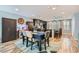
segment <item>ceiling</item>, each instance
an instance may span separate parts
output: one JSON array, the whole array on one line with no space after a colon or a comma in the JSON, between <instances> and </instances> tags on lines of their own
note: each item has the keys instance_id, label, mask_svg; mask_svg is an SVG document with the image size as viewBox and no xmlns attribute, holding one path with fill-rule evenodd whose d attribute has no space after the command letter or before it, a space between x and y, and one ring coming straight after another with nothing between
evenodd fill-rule
<instances>
[{"instance_id":1,"label":"ceiling","mask_svg":"<svg viewBox=\"0 0 79 59\"><path fill-rule=\"evenodd\" d=\"M8 12L18 14L26 17L33 18L37 18L42 20L46 20L47 22L47 20L58 19L67 19L72 17L75 13L79 12L79 5L8 5L6 6L0 6L0 10L2 10Z\"/></svg>"}]
</instances>

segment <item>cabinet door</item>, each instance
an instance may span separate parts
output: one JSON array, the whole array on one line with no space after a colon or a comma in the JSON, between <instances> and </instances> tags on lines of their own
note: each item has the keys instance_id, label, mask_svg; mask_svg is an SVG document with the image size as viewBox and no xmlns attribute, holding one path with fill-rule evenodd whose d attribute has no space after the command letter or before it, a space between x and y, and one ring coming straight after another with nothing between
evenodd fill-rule
<instances>
[{"instance_id":1,"label":"cabinet door","mask_svg":"<svg viewBox=\"0 0 79 59\"><path fill-rule=\"evenodd\" d=\"M2 42L7 42L13 40L17 39L16 38L16 20L14 19L2 18Z\"/></svg>"}]
</instances>

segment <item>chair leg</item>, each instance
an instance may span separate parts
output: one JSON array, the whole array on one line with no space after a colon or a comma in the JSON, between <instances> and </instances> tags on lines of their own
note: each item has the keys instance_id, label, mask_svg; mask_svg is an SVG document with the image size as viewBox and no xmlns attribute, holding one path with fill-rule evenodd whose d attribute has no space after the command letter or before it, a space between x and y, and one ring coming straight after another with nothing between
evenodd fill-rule
<instances>
[{"instance_id":1,"label":"chair leg","mask_svg":"<svg viewBox=\"0 0 79 59\"><path fill-rule=\"evenodd\" d=\"M23 35L22 39L23 37L23 46L24 44L25 39Z\"/></svg>"},{"instance_id":2,"label":"chair leg","mask_svg":"<svg viewBox=\"0 0 79 59\"><path fill-rule=\"evenodd\" d=\"M44 43L45 51L46 49L46 39Z\"/></svg>"},{"instance_id":3,"label":"chair leg","mask_svg":"<svg viewBox=\"0 0 79 59\"><path fill-rule=\"evenodd\" d=\"M39 42L39 51L43 50L42 49L41 44L41 39Z\"/></svg>"},{"instance_id":4,"label":"chair leg","mask_svg":"<svg viewBox=\"0 0 79 59\"><path fill-rule=\"evenodd\" d=\"M48 47L49 45L49 39L48 37L47 41Z\"/></svg>"},{"instance_id":5,"label":"chair leg","mask_svg":"<svg viewBox=\"0 0 79 59\"><path fill-rule=\"evenodd\" d=\"M39 48L39 42L37 40L37 45Z\"/></svg>"},{"instance_id":6,"label":"chair leg","mask_svg":"<svg viewBox=\"0 0 79 59\"><path fill-rule=\"evenodd\" d=\"M31 40L31 49L32 51L33 42L32 37Z\"/></svg>"}]
</instances>

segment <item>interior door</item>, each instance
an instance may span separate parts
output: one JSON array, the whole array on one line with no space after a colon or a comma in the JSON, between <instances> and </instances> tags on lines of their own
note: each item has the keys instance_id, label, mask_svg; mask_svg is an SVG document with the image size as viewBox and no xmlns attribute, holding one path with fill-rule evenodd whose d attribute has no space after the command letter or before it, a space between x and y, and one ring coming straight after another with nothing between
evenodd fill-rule
<instances>
[{"instance_id":1,"label":"interior door","mask_svg":"<svg viewBox=\"0 0 79 59\"><path fill-rule=\"evenodd\" d=\"M2 43L14 40L16 39L16 19L3 18L2 19Z\"/></svg>"}]
</instances>

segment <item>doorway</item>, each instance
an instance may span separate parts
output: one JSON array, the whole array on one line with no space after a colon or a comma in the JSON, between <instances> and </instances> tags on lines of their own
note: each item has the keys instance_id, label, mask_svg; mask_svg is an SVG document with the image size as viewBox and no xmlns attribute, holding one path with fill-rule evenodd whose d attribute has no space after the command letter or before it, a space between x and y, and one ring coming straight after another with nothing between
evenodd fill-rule
<instances>
[{"instance_id":1,"label":"doorway","mask_svg":"<svg viewBox=\"0 0 79 59\"><path fill-rule=\"evenodd\" d=\"M16 19L4 18L2 18L2 43L14 40L16 40Z\"/></svg>"}]
</instances>

